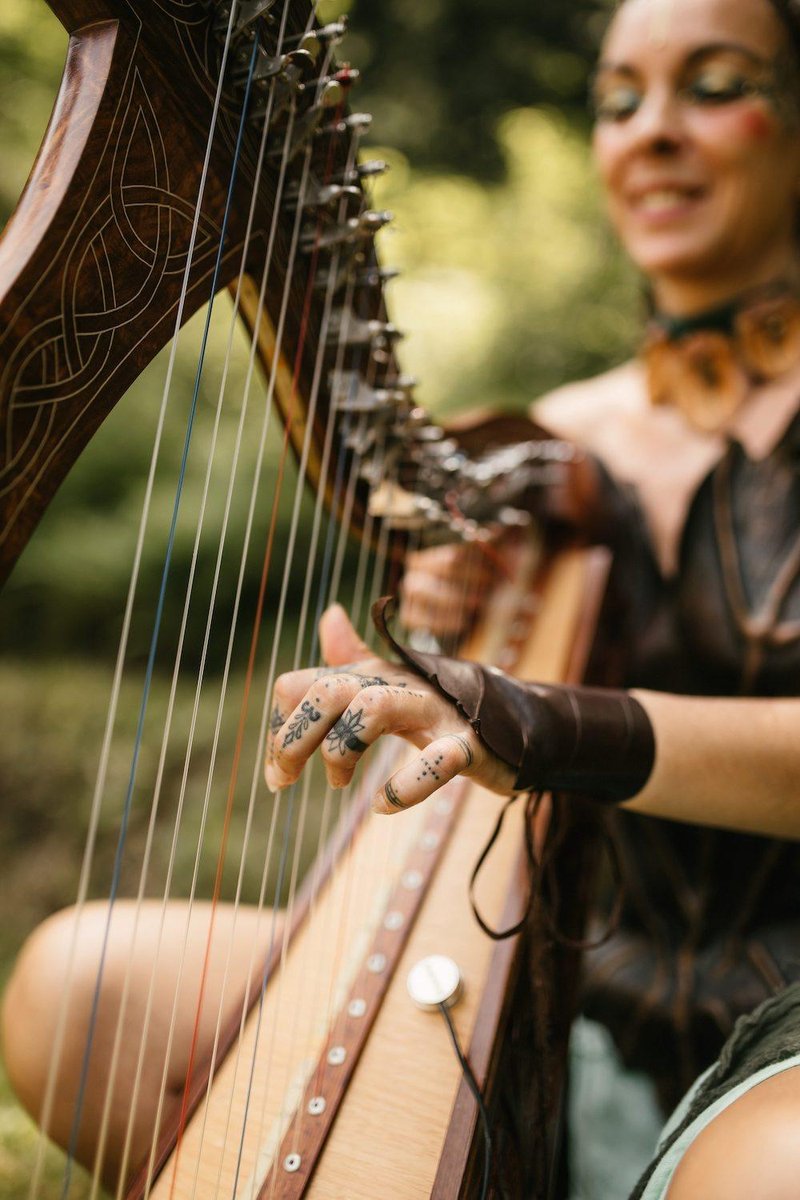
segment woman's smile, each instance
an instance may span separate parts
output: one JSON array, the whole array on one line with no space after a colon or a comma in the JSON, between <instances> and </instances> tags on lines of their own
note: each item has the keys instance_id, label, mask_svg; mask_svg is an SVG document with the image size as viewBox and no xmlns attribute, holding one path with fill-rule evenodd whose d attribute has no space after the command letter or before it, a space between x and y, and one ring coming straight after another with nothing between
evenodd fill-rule
<instances>
[{"instance_id":1,"label":"woman's smile","mask_svg":"<svg viewBox=\"0 0 800 1200\"><path fill-rule=\"evenodd\" d=\"M683 182L664 179L629 187L626 194L627 207L633 220L637 220L645 227L657 228L682 222L692 217L707 197L707 189L698 185L690 185Z\"/></svg>"}]
</instances>

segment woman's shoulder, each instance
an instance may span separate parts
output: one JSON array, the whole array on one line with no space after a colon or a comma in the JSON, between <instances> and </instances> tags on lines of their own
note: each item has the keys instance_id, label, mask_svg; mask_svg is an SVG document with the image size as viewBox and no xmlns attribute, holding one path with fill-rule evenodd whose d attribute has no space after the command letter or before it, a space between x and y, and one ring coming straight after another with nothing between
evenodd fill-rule
<instances>
[{"instance_id":1,"label":"woman's shoulder","mask_svg":"<svg viewBox=\"0 0 800 1200\"><path fill-rule=\"evenodd\" d=\"M600 440L604 442L612 427L637 421L647 406L642 366L637 360L632 360L596 376L564 385L546 394L533 404L531 414L535 420L555 435L572 440L591 448Z\"/></svg>"}]
</instances>

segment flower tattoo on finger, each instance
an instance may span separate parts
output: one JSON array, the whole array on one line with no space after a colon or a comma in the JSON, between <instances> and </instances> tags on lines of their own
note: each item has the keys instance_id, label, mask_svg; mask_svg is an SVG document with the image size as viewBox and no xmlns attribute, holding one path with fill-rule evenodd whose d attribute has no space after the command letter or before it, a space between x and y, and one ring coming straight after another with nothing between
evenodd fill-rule
<instances>
[{"instance_id":1,"label":"flower tattoo on finger","mask_svg":"<svg viewBox=\"0 0 800 1200\"><path fill-rule=\"evenodd\" d=\"M362 753L369 747L356 735L367 727L362 720L363 708L355 712L351 712L342 716L333 726L326 739L333 751L338 750L343 757L348 751Z\"/></svg>"}]
</instances>

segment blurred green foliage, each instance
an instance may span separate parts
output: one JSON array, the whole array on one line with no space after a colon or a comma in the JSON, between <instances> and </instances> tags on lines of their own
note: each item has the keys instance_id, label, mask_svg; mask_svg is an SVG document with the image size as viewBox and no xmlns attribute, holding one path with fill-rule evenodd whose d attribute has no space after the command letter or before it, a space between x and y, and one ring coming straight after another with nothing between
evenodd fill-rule
<instances>
[{"instance_id":1,"label":"blurred green foliage","mask_svg":"<svg viewBox=\"0 0 800 1200\"><path fill-rule=\"evenodd\" d=\"M517 107L556 106L580 129L586 129L586 83L609 8L608 0L501 0L490 5L481 0L354 0L349 6L325 1L330 14L348 7L352 29L347 51L366 76L362 104L375 115L375 127L386 142L407 154L417 167L470 175L485 180L502 178L506 167L504 147L497 135L498 121Z\"/></svg>"},{"instance_id":2,"label":"blurred green foliage","mask_svg":"<svg viewBox=\"0 0 800 1200\"><path fill-rule=\"evenodd\" d=\"M381 235L381 258L403 270L390 295L393 318L410 335L401 349L404 366L420 378L419 400L439 414L471 407L521 408L560 382L595 372L628 354L637 334L637 284L610 241L589 159L584 96L593 50L608 7L604 0L481 0L323 0L323 19L349 10L352 25L344 53L364 72L354 103L375 113L373 155L386 156L392 170L375 185L374 204L394 210L397 221ZM23 937L47 913L73 899L112 673L166 366L164 354L155 361L108 420L61 490L0 598L0 789L4 817L0 906L0 977ZM216 306L175 550L148 724L156 732L166 724L169 681L181 624L209 447L218 439L186 628L185 664L198 667L212 592L216 597L196 716L193 686L179 685L163 771L163 807L147 891L157 895L168 870L169 829L184 786L186 834L178 849L177 887L185 889L193 872L209 762L216 761L206 834L197 858L198 890L207 896L212 886L248 647L243 637L233 644L230 697L221 700L221 684L261 419L252 400L244 417L238 471L248 486L234 498L219 584L215 583L216 549L223 523L227 481L235 455L248 348L239 330L218 433L214 421L232 310L225 295ZM152 622L195 368L201 317L182 334L132 625L130 663L109 770L110 803L100 822L93 893L108 889ZM0 220L7 218L24 184L58 87L66 42L63 31L39 0L3 0L0 15ZM0 1081L0 1200L18 1200L34 1138L30 1125L4 1098ZM146 837L147 811L159 770L158 742L142 754L122 885L128 894L138 886L133 863ZM291 585L277 665L308 659L313 650L296 629L303 598L302 577ZM244 840L250 782L248 767L238 785L224 894L231 895ZM259 890L268 809L260 805L245 858L244 895L252 900ZM265 540L279 451L271 441L258 495L253 546ZM261 688L268 671L280 581L270 583L258 669ZM297 559L308 562L313 548L313 498L303 499ZM277 543L284 545L298 480L291 470L280 500ZM239 618L246 629L254 614L258 575L252 568L245 575ZM316 544L313 611L323 544L337 545L335 532L323 521ZM251 756L257 740L257 716L250 715L243 734ZM309 845L331 815L318 812L310 818ZM350 549L343 576L351 581L359 568ZM225 717L217 746L218 713Z\"/></svg>"}]
</instances>

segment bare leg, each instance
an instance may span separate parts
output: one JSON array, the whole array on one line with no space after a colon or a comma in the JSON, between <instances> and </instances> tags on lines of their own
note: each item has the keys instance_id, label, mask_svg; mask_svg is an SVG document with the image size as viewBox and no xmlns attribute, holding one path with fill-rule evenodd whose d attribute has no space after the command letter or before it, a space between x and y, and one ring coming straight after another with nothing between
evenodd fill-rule
<instances>
[{"instance_id":1,"label":"bare leg","mask_svg":"<svg viewBox=\"0 0 800 1200\"><path fill-rule=\"evenodd\" d=\"M670 1185L667 1200L797 1200L800 1188L800 1067L792 1067L758 1084L728 1107L701 1132L684 1155Z\"/></svg>"},{"instance_id":2,"label":"bare leg","mask_svg":"<svg viewBox=\"0 0 800 1200\"><path fill-rule=\"evenodd\" d=\"M135 1168L150 1149L166 1063L166 1108L182 1093L196 1030L195 1066L212 1050L221 1005L223 1022L237 1019L249 974L258 979L272 937L280 937L280 917L273 928L272 913L218 906L210 946L211 905L195 903L189 920L189 905L175 901L167 907L159 949L162 905L147 901L137 916L134 904L118 903L114 909L97 1002L95 994L108 910L104 903L87 904L80 917L77 951L70 987L68 958L75 928L76 910L59 912L36 929L22 949L4 999L3 1029L7 1070L20 1099L35 1118L40 1119L51 1068L52 1051L63 1003L67 1004L65 1036L47 1133L65 1148L70 1142L92 1012L97 1006L76 1147L76 1158L92 1170L110 1090L102 1176L107 1185L115 1187L122 1164L145 1025L147 1032L126 1171ZM208 945L208 958L200 1008L197 1012ZM147 1012L152 980L152 1000L149 1018ZM112 1073L115 1042L117 1061ZM123 1036L116 1034L121 1019Z\"/></svg>"}]
</instances>

